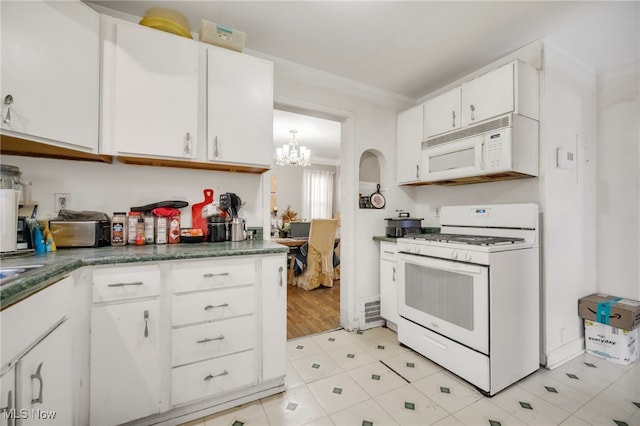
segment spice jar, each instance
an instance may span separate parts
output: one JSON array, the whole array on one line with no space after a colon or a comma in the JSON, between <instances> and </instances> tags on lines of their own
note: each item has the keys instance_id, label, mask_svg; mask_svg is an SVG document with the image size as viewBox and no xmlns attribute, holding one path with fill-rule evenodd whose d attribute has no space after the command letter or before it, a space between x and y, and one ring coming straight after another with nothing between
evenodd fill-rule
<instances>
[{"instance_id":1,"label":"spice jar","mask_svg":"<svg viewBox=\"0 0 640 426\"><path fill-rule=\"evenodd\" d=\"M156 217L156 244L166 244L168 235L168 224L169 218L161 216Z\"/></svg>"},{"instance_id":2,"label":"spice jar","mask_svg":"<svg viewBox=\"0 0 640 426\"><path fill-rule=\"evenodd\" d=\"M140 212L129 212L128 216L127 233L127 243L132 245L136 244L137 229L138 219L142 217Z\"/></svg>"},{"instance_id":3,"label":"spice jar","mask_svg":"<svg viewBox=\"0 0 640 426\"><path fill-rule=\"evenodd\" d=\"M180 216L176 215L169 218L168 242L169 244L178 243L180 242Z\"/></svg>"},{"instance_id":4,"label":"spice jar","mask_svg":"<svg viewBox=\"0 0 640 426\"><path fill-rule=\"evenodd\" d=\"M144 214L144 234L145 244L154 244L155 240L155 216L149 212Z\"/></svg>"},{"instance_id":5,"label":"spice jar","mask_svg":"<svg viewBox=\"0 0 640 426\"><path fill-rule=\"evenodd\" d=\"M143 217L140 215L138 218L138 220L136 228L136 232L135 245L144 245L145 243L145 225Z\"/></svg>"},{"instance_id":6,"label":"spice jar","mask_svg":"<svg viewBox=\"0 0 640 426\"><path fill-rule=\"evenodd\" d=\"M114 212L113 215L111 225L111 246L122 246L126 245L127 241L127 234L126 219L127 217L125 212Z\"/></svg>"}]
</instances>

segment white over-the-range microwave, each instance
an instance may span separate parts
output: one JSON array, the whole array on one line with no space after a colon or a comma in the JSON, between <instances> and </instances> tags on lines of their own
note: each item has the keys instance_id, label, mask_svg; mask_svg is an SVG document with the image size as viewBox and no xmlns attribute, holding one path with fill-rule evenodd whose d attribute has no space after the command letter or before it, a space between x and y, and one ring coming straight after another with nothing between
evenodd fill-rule
<instances>
[{"instance_id":1,"label":"white over-the-range microwave","mask_svg":"<svg viewBox=\"0 0 640 426\"><path fill-rule=\"evenodd\" d=\"M509 114L492 120L439 136L432 137L422 142L421 181L448 184L482 182L523 177L538 176L538 155L539 125L538 121L518 114Z\"/></svg>"}]
</instances>

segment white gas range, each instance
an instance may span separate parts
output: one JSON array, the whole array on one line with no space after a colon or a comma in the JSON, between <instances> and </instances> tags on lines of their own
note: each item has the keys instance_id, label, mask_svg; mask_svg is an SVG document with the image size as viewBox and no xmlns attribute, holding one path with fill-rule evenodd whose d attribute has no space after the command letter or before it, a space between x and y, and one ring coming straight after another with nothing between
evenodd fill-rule
<instances>
[{"instance_id":1,"label":"white gas range","mask_svg":"<svg viewBox=\"0 0 640 426\"><path fill-rule=\"evenodd\" d=\"M539 244L538 207L534 204L496 204L468 206L446 206L441 209L441 234L411 235L398 239L398 309L399 313L398 336L400 342L410 347L473 384L488 395L492 395L539 368Z\"/></svg>"}]
</instances>

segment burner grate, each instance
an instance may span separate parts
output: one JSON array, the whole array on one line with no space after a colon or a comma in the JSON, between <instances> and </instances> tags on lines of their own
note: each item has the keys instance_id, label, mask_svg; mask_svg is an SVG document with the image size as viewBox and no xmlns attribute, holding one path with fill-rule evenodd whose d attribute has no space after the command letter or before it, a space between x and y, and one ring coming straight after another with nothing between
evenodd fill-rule
<instances>
[{"instance_id":1,"label":"burner grate","mask_svg":"<svg viewBox=\"0 0 640 426\"><path fill-rule=\"evenodd\" d=\"M406 237L428 241L451 243L465 244L481 246L488 246L510 244L524 242L524 238L474 235L456 234L423 234L408 236Z\"/></svg>"}]
</instances>

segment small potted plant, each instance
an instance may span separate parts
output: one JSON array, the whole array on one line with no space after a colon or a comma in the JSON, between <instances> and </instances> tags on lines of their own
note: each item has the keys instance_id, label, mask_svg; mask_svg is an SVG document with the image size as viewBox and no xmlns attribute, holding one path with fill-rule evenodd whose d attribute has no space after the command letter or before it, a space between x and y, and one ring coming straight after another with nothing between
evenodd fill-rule
<instances>
[{"instance_id":1,"label":"small potted plant","mask_svg":"<svg viewBox=\"0 0 640 426\"><path fill-rule=\"evenodd\" d=\"M278 230L280 238L287 238L290 228L290 222L295 221L299 218L296 211L291 210L290 206L287 206L286 210L281 214L281 220L278 226Z\"/></svg>"}]
</instances>

